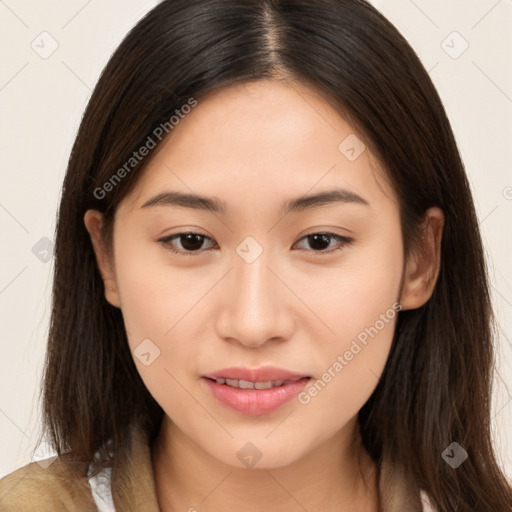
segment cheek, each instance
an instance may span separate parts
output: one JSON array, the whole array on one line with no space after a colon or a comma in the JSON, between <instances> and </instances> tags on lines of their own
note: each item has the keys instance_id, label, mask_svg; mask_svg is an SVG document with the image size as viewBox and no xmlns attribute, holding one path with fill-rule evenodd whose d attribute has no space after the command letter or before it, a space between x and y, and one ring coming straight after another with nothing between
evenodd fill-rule
<instances>
[{"instance_id":1,"label":"cheek","mask_svg":"<svg viewBox=\"0 0 512 512\"><path fill-rule=\"evenodd\" d=\"M385 366L392 345L399 305L384 299L379 306L375 300L371 305L363 304L353 316L344 317L344 311L338 311L341 318L335 326L336 336L324 337L316 352L316 362L315 367L319 369L318 373L305 390L298 397L299 402L311 416L318 418L318 428L329 431L345 424L356 415L369 398L377 385Z\"/></svg>"},{"instance_id":2,"label":"cheek","mask_svg":"<svg viewBox=\"0 0 512 512\"><path fill-rule=\"evenodd\" d=\"M169 274L164 276L166 270L162 265L150 260L150 254L144 255L133 251L127 256L119 259L116 265L116 271L121 299L121 308L129 345L137 370L146 387L155 400L167 411L171 410L178 414L184 414L184 404L188 403L189 398L179 383L183 381L182 376L177 373L175 360L179 362L179 368L193 368L195 352L187 341L187 337L182 335L180 320L190 308L189 304L194 300L194 293L190 289L190 280L177 270L167 269Z\"/></svg>"},{"instance_id":3,"label":"cheek","mask_svg":"<svg viewBox=\"0 0 512 512\"><path fill-rule=\"evenodd\" d=\"M315 334L310 332L311 339L318 339L325 352L332 356L332 350L344 351L348 343L366 328L373 326L376 322L384 337L392 336L392 328L387 317L385 325L381 325L381 316L388 311L391 318L395 317L393 305L399 300L403 268L403 256L400 232L388 230L375 235L369 242L356 244L348 249L342 255L337 266L330 265L320 266L315 269L307 266L299 277L293 270L282 270L289 282L294 282L294 292L308 305L321 321Z\"/></svg>"},{"instance_id":4,"label":"cheek","mask_svg":"<svg viewBox=\"0 0 512 512\"><path fill-rule=\"evenodd\" d=\"M121 308L131 344L146 338L153 338L157 340L164 340L172 335L173 326L186 311L188 305L198 300L200 291L191 286L194 277L189 273L165 263L165 250L158 243L145 240L129 240L129 234L119 230L118 237L116 241L116 275L121 302Z\"/></svg>"},{"instance_id":5,"label":"cheek","mask_svg":"<svg viewBox=\"0 0 512 512\"><path fill-rule=\"evenodd\" d=\"M389 355L400 307L398 302L403 263L401 239L396 235L384 237L372 246L360 251L357 260L351 260L335 282L326 282L318 310L324 305L324 320L333 332L327 333L321 338L316 352L317 362L316 367L321 369L316 381L311 383L299 400L306 407L320 408L323 412L323 419L331 418L333 422L353 417L365 403L377 385Z\"/></svg>"},{"instance_id":6,"label":"cheek","mask_svg":"<svg viewBox=\"0 0 512 512\"><path fill-rule=\"evenodd\" d=\"M137 369L148 390L160 404L166 404L166 410L178 410L190 400L179 383L183 381L183 373L189 371L193 372L197 364L197 351L190 339L195 337L196 320L191 326L189 319L194 319L204 304L201 300L216 280L210 274L203 274L192 268L178 268L166 263L166 254L163 249L146 241L131 240L127 233L119 229L116 240L116 275L121 301L121 309L129 345Z\"/></svg>"}]
</instances>

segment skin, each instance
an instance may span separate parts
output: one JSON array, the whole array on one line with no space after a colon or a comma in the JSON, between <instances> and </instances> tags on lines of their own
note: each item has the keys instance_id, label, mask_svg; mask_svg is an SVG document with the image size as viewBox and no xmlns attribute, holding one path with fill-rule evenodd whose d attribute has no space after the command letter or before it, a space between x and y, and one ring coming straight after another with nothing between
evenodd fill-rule
<instances>
[{"instance_id":1,"label":"skin","mask_svg":"<svg viewBox=\"0 0 512 512\"><path fill-rule=\"evenodd\" d=\"M355 132L322 96L301 85L272 81L261 81L238 85L209 93L177 127L153 157L140 180L120 204L115 216L113 250L109 252L100 234L101 213L90 209L83 218L91 237L108 302L122 311L131 351L149 337L161 353L148 367L133 357L145 385L166 413L158 440L153 447L153 462L159 503L163 511L192 510L211 511L228 510L292 512L300 509L377 511L379 507L377 468L361 445L356 415L377 385L390 350L397 317L387 323L308 404L300 404L295 398L273 413L250 417L225 408L208 393L200 378L203 374L232 366L258 367L270 364L320 379L363 329L372 325L399 300L403 310L418 308L431 297L439 269L443 214L437 207L426 211L423 238L405 262L397 198L376 158L367 149L353 162L338 150L339 143ZM226 215L166 205L140 208L148 199L169 189L216 197L228 203ZM370 205L351 203L325 205L283 216L280 211L283 201L336 187L343 187L363 197ZM164 245L157 239L190 230L207 236L194 255L174 254L168 246L184 251L190 247L182 237ZM248 235L254 238L264 251L249 264L235 250ZM250 440L263 455L254 468L247 468L236 454ZM325 231L354 238L351 244L343 246L334 238L318 246L304 236Z\"/></svg>"}]
</instances>

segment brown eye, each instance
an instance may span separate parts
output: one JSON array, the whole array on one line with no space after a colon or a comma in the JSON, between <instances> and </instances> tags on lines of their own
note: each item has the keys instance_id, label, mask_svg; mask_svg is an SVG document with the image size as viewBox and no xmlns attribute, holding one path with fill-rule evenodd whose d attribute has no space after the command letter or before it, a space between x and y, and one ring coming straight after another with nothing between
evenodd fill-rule
<instances>
[{"instance_id":1,"label":"brown eye","mask_svg":"<svg viewBox=\"0 0 512 512\"><path fill-rule=\"evenodd\" d=\"M166 248L177 254L190 255L198 255L205 251L203 244L206 240L211 240L209 236L194 232L185 232L171 235L159 240ZM329 254L344 247L352 242L353 239L332 233L313 233L305 236L301 240L307 240L309 246L313 253L324 254ZM330 243L334 241L338 243L333 246Z\"/></svg>"},{"instance_id":2,"label":"brown eye","mask_svg":"<svg viewBox=\"0 0 512 512\"><path fill-rule=\"evenodd\" d=\"M174 234L159 240L165 247L176 253L183 254L192 255L192 253L200 253L205 240L211 240L208 236L193 232L187 232L181 233ZM176 248L176 241L179 241L178 248Z\"/></svg>"},{"instance_id":3,"label":"brown eye","mask_svg":"<svg viewBox=\"0 0 512 512\"><path fill-rule=\"evenodd\" d=\"M329 254L344 247L349 244L354 240L351 238L327 232L328 233L313 233L305 236L300 240L307 240L309 245L313 250L313 252L316 252L320 254ZM332 246L330 244L333 240L338 242L336 247L334 244L334 249L325 250Z\"/></svg>"}]
</instances>

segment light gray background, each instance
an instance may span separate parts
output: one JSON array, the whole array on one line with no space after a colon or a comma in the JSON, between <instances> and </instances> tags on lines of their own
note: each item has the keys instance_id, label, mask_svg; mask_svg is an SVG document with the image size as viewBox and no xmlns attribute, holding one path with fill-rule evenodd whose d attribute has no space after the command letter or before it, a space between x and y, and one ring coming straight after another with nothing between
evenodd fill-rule
<instances>
[{"instance_id":1,"label":"light gray background","mask_svg":"<svg viewBox=\"0 0 512 512\"><path fill-rule=\"evenodd\" d=\"M56 210L70 149L91 91L108 59L129 29L157 2L146 0L0 0L0 116L2 130L0 140L1 169L0 174L0 330L2 334L0 364L0 477L47 453L33 453L40 426L38 398L50 311L52 260L45 262L45 238L53 241ZM374 4L394 23L415 49L436 85L450 118L472 186L492 275L493 297L500 328L493 410L494 435L501 462L508 475L512 476L512 338L512 247L511 241L512 201L512 54L512 0L375 0Z\"/></svg>"}]
</instances>

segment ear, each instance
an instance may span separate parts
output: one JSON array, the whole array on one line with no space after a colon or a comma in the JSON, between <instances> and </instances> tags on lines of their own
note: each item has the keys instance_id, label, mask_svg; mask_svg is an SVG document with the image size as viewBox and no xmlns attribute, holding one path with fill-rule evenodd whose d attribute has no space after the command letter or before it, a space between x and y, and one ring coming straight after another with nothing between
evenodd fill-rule
<instances>
[{"instance_id":1,"label":"ear","mask_svg":"<svg viewBox=\"0 0 512 512\"><path fill-rule=\"evenodd\" d=\"M400 300L403 310L419 308L429 300L433 292L439 274L441 259L441 242L445 219L442 210L437 207L432 207L425 213L421 229L421 236L411 251L405 263L403 283Z\"/></svg>"},{"instance_id":2,"label":"ear","mask_svg":"<svg viewBox=\"0 0 512 512\"><path fill-rule=\"evenodd\" d=\"M84 223L91 239L99 271L104 283L106 300L112 305L116 307L120 307L120 302L114 270L113 259L107 249L102 233L103 214L96 210L88 210L84 216Z\"/></svg>"}]
</instances>

